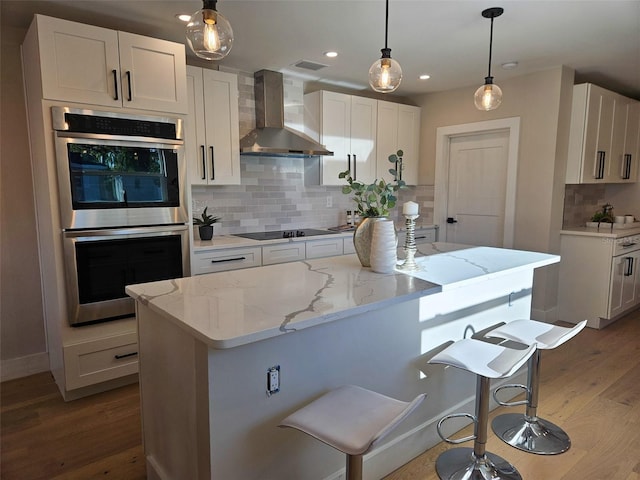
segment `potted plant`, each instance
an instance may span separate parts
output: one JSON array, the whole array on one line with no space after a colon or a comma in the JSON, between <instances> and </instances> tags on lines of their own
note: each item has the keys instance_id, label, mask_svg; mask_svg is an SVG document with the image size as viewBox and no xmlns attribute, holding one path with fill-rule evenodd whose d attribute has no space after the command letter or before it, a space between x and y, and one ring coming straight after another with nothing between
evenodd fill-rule
<instances>
[{"instance_id":1,"label":"potted plant","mask_svg":"<svg viewBox=\"0 0 640 480\"><path fill-rule=\"evenodd\" d=\"M350 170L339 173L339 178L347 180L347 185L343 186L342 193L347 194L353 194L352 198L356 203L355 212L359 214L361 218L354 233L354 245L358 256L363 266L370 266L370 247L373 230L373 223L378 219L387 217L391 209L395 207L397 201L396 192L407 184L399 178L397 168L392 168L388 170L394 177L394 182L388 182L383 179L377 180L370 184L365 184L353 179ZM396 166L402 164L403 150L398 150L396 154L389 155L388 160Z\"/></svg>"},{"instance_id":2,"label":"potted plant","mask_svg":"<svg viewBox=\"0 0 640 480\"><path fill-rule=\"evenodd\" d=\"M199 234L201 240L211 240L213 233L213 224L217 223L220 219L220 217L217 217L207 214L208 207L205 208L202 213L201 217L193 217L193 224L198 226Z\"/></svg>"}]
</instances>

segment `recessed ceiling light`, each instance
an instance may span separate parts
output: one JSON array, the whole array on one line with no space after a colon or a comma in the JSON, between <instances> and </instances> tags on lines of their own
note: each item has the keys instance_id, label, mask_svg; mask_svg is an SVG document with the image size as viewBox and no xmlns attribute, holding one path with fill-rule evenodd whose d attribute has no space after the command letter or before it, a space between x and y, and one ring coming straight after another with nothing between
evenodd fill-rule
<instances>
[{"instance_id":1,"label":"recessed ceiling light","mask_svg":"<svg viewBox=\"0 0 640 480\"><path fill-rule=\"evenodd\" d=\"M423 74L419 76L419 79L424 80L430 79L430 75L426 74Z\"/></svg>"},{"instance_id":2,"label":"recessed ceiling light","mask_svg":"<svg viewBox=\"0 0 640 480\"><path fill-rule=\"evenodd\" d=\"M514 61L510 62L507 62L502 64L501 67L508 70L510 69L514 69L518 66L518 62Z\"/></svg>"},{"instance_id":3,"label":"recessed ceiling light","mask_svg":"<svg viewBox=\"0 0 640 480\"><path fill-rule=\"evenodd\" d=\"M338 52L332 51L328 51L324 53L325 56L330 58L334 58L338 56Z\"/></svg>"},{"instance_id":4,"label":"recessed ceiling light","mask_svg":"<svg viewBox=\"0 0 640 480\"><path fill-rule=\"evenodd\" d=\"M187 14L176 14L175 17L179 20L186 23L187 22L189 22L191 18L191 15Z\"/></svg>"}]
</instances>

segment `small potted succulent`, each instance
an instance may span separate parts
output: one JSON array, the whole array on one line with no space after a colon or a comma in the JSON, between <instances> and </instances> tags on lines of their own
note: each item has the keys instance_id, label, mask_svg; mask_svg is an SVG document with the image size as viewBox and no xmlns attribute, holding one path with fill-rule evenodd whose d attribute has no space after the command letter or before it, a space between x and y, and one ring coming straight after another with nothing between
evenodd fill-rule
<instances>
[{"instance_id":1,"label":"small potted succulent","mask_svg":"<svg viewBox=\"0 0 640 480\"><path fill-rule=\"evenodd\" d=\"M220 219L220 217L217 217L207 214L208 207L205 207L202 213L201 217L193 217L193 224L198 226L199 234L201 240L211 240L213 235L213 224L217 223Z\"/></svg>"}]
</instances>

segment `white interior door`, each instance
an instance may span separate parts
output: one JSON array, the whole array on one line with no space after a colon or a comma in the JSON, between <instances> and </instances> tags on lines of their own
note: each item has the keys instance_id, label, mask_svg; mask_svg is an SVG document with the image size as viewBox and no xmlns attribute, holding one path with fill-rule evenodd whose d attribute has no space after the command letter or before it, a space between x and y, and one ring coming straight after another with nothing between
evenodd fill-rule
<instances>
[{"instance_id":1,"label":"white interior door","mask_svg":"<svg viewBox=\"0 0 640 480\"><path fill-rule=\"evenodd\" d=\"M446 235L446 241L465 244L502 247L504 237L509 149L509 132L505 130L454 137L450 140Z\"/></svg>"}]
</instances>

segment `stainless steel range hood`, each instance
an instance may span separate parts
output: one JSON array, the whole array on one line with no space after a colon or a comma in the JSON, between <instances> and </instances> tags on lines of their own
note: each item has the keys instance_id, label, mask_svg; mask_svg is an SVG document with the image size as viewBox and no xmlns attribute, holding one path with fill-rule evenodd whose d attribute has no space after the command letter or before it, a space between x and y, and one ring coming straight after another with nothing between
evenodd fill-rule
<instances>
[{"instance_id":1,"label":"stainless steel range hood","mask_svg":"<svg viewBox=\"0 0 640 480\"><path fill-rule=\"evenodd\" d=\"M306 135L284 126L284 106L283 77L281 73L262 69L254 74L255 84L255 94L256 128L240 140L240 155L269 156L304 157L323 155L333 156L333 152L329 151L322 145Z\"/></svg>"}]
</instances>

